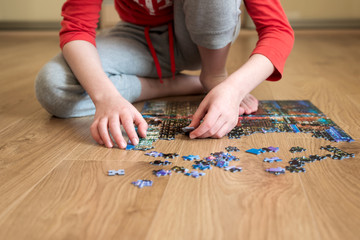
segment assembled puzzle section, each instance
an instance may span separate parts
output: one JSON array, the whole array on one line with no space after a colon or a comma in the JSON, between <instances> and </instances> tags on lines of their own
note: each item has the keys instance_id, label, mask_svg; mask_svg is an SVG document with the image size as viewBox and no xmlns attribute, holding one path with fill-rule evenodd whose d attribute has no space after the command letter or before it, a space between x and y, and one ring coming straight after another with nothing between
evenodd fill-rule
<instances>
[{"instance_id":1,"label":"assembled puzzle section","mask_svg":"<svg viewBox=\"0 0 360 240\"><path fill-rule=\"evenodd\" d=\"M227 135L229 139L237 139L257 133L287 132L296 133L311 133L314 138L322 138L335 142L350 142L354 141L351 137L329 118L324 115L320 110L309 101L303 100L301 101L260 101L258 110L255 114L239 116L239 120L237 126L231 131ZM174 140L177 134L187 134L192 130L186 128L191 122L191 118L201 101L187 101L183 102L161 101L147 101L143 107L142 114L149 126L146 138L141 138L137 146L128 145L127 150L141 150L145 151L153 148L153 143L158 140Z\"/></svg>"},{"instance_id":2,"label":"assembled puzzle section","mask_svg":"<svg viewBox=\"0 0 360 240\"><path fill-rule=\"evenodd\" d=\"M193 114L194 114L197 109L197 108L200 103L199 101L186 101L182 102L164 101L147 101L145 103L141 113L144 116L148 115L152 117L156 116L175 117L189 117Z\"/></svg>"},{"instance_id":3,"label":"assembled puzzle section","mask_svg":"<svg viewBox=\"0 0 360 240\"><path fill-rule=\"evenodd\" d=\"M302 100L304 101L260 101L258 110L255 114L240 116L237 126L227 135L231 139L236 139L256 133L282 132L305 133L312 133L312 136L316 138L323 138L330 141L339 142L350 142L355 141L329 118L325 116L322 112L309 101Z\"/></svg>"}]
</instances>

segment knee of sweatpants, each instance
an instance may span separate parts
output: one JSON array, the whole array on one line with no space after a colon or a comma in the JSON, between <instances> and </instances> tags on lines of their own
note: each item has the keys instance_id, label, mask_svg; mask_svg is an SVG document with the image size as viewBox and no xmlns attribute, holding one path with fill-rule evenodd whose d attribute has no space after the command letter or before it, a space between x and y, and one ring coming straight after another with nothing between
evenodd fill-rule
<instances>
[{"instance_id":1,"label":"knee of sweatpants","mask_svg":"<svg viewBox=\"0 0 360 240\"><path fill-rule=\"evenodd\" d=\"M214 0L199 0L195 1L185 0L183 8L186 25L192 40L198 45L211 49L217 49L222 48L234 40L240 23L240 8L241 0L222 1Z\"/></svg>"},{"instance_id":2,"label":"knee of sweatpants","mask_svg":"<svg viewBox=\"0 0 360 240\"><path fill-rule=\"evenodd\" d=\"M43 67L39 72L36 78L35 83L35 91L36 97L38 101L42 106L46 110L51 114L57 117L63 118L67 118L72 117L73 109L71 105L67 99L66 87L64 86L66 74L62 65L52 60Z\"/></svg>"}]
</instances>

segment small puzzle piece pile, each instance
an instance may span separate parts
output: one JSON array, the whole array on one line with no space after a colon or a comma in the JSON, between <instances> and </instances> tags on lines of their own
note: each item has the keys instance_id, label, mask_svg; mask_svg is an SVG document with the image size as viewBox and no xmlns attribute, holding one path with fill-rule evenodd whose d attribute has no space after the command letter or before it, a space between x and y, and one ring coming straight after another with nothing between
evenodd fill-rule
<instances>
[{"instance_id":1,"label":"small puzzle piece pile","mask_svg":"<svg viewBox=\"0 0 360 240\"><path fill-rule=\"evenodd\" d=\"M235 151L240 151L237 147L229 146L226 147L227 153L223 152L224 151L211 153L210 156L201 159L199 155L190 155L182 156L183 161L195 161L192 166L194 170L190 171L186 168L182 166L175 166L168 170L165 169L153 170L153 174L158 177L165 176L170 176L172 172L179 173L196 178L207 175L203 172L199 172L198 170L204 171L205 170L211 170L213 166L224 169L226 171L233 172L241 172L242 168L238 166L229 166L230 161L239 161L239 158L229 153ZM338 148L328 145L324 147L323 146L319 149L328 151L334 154L327 154L322 156L318 155L309 155L308 157L304 156L291 158L288 166L268 168L265 171L272 174L277 175L285 174L286 170L292 173L297 173L306 172L305 164L312 163L316 161L321 161L327 158L342 160L346 158L355 157L355 153L348 153ZM279 149L278 147L268 147L259 149L253 148L246 151L248 153L257 155L268 152L278 153ZM147 156L154 157L161 157L167 159L173 159L180 155L176 153L163 153L152 151L144 154ZM153 185L153 181L149 180L138 180L131 183L140 188ZM169 161L156 160L149 163L152 165L159 166L165 166L173 164ZM108 170L108 176L125 175L125 170L120 169L118 170ZM263 161L268 163L281 162L283 160L278 157L272 157L270 158L265 158ZM298 146L290 148L290 153L296 153L306 151L306 149Z\"/></svg>"},{"instance_id":2,"label":"small puzzle piece pile","mask_svg":"<svg viewBox=\"0 0 360 240\"><path fill-rule=\"evenodd\" d=\"M320 161L329 157L330 158L338 160L342 160L346 158L355 157L355 153L348 153L338 148L334 147L330 145L328 145L324 147L323 146L319 149L324 150L335 153L333 155L329 154L323 155L324 156L316 155L310 155L307 157L305 156L292 158L289 162L289 166L286 166L286 170L287 170L293 173L293 172L298 173L302 172L306 172L304 165L307 163L312 163L316 161ZM297 149L301 152L303 148L297 147ZM293 151L296 152L298 151Z\"/></svg>"},{"instance_id":3,"label":"small puzzle piece pile","mask_svg":"<svg viewBox=\"0 0 360 240\"><path fill-rule=\"evenodd\" d=\"M355 157L355 154L353 153L348 153L338 148L334 147L330 145L326 145L328 146L323 146L319 149L322 149L333 153L333 155L330 155L331 158L337 160L342 160L348 158L352 157L351 158Z\"/></svg>"}]
</instances>

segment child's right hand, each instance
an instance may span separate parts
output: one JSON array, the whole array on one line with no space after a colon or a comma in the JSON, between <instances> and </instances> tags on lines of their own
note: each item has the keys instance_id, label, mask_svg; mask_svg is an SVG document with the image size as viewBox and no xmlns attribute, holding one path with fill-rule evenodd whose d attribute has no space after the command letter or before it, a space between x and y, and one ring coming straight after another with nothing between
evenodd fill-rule
<instances>
[{"instance_id":1,"label":"child's right hand","mask_svg":"<svg viewBox=\"0 0 360 240\"><path fill-rule=\"evenodd\" d=\"M146 137L146 133L148 126L146 122L142 116L134 106L119 94L113 96L111 95L106 97L95 103L96 109L93 123L91 126L91 133L96 142L109 148L113 148L113 142L110 136L110 132L115 142L120 148L125 148L127 144L121 132L121 125L123 126L127 134L133 145L137 145L139 141L138 135L135 130L134 123L138 128L138 132L141 137Z\"/></svg>"}]
</instances>

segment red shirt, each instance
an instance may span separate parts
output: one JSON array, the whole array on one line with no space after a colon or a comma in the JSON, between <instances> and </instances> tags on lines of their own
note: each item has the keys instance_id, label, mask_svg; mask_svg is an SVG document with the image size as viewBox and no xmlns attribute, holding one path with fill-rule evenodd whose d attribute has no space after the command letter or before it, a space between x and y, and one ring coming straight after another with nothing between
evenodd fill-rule
<instances>
[{"instance_id":1,"label":"red shirt","mask_svg":"<svg viewBox=\"0 0 360 240\"><path fill-rule=\"evenodd\" d=\"M285 62L292 49L294 40L294 34L280 3L280 0L245 0L245 5L250 16L254 20L259 37L257 44L252 54L261 54L267 57L272 62L276 69L272 75L267 80L279 80L282 76ZM61 48L68 42L76 40L84 40L90 42L95 46L96 30L101 8L102 0L94 0L90 1L84 0L67 0L63 6L62 11L63 21L61 22L62 26L60 33L60 44ZM161 0L158 4L158 0L115 0L115 7L121 19L124 21L144 26L151 27L167 24L173 20L173 8L172 4L173 0Z\"/></svg>"}]
</instances>

